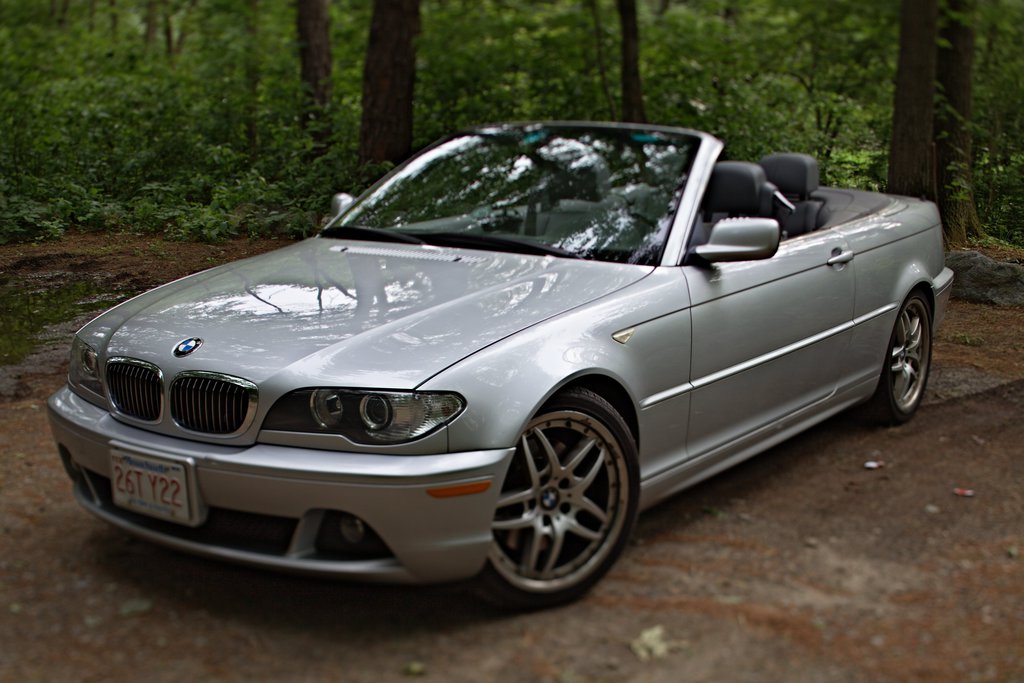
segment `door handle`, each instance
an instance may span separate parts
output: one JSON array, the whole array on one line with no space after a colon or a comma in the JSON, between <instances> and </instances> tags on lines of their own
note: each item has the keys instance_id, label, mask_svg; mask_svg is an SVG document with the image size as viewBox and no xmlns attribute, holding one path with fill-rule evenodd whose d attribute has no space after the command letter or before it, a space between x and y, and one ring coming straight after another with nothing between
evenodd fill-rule
<instances>
[{"instance_id":1,"label":"door handle","mask_svg":"<svg viewBox=\"0 0 1024 683\"><path fill-rule=\"evenodd\" d=\"M832 256L826 261L827 265L832 266L848 263L854 259L854 252L851 250L843 251L838 248L832 250Z\"/></svg>"}]
</instances>

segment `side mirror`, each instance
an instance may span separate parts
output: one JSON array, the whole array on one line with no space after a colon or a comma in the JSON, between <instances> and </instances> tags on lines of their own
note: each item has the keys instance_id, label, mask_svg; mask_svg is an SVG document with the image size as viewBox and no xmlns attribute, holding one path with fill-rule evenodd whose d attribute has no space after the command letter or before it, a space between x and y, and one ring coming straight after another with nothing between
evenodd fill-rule
<instances>
[{"instance_id":1,"label":"side mirror","mask_svg":"<svg viewBox=\"0 0 1024 683\"><path fill-rule=\"evenodd\" d=\"M336 220L354 203L355 199L353 196L347 193L341 192L333 195L331 202L331 220L332 224Z\"/></svg>"},{"instance_id":2,"label":"side mirror","mask_svg":"<svg viewBox=\"0 0 1024 683\"><path fill-rule=\"evenodd\" d=\"M707 243L696 247L695 253L709 262L727 262L768 259L777 252L781 236L781 230L778 222L774 219L760 218L727 218L719 221L713 226Z\"/></svg>"}]
</instances>

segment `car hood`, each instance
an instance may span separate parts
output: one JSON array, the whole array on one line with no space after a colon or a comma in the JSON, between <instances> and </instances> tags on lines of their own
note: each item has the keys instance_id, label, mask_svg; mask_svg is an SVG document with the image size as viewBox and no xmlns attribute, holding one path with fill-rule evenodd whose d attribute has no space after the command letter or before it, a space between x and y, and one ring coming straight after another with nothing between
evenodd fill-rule
<instances>
[{"instance_id":1,"label":"car hood","mask_svg":"<svg viewBox=\"0 0 1024 683\"><path fill-rule=\"evenodd\" d=\"M141 295L98 318L83 330L83 337L103 349L107 358L121 356L153 362L169 376L182 370L205 370L232 374L260 384L275 375L290 387L331 384L343 386L410 389L470 354L524 328L637 282L652 271L650 267L481 251L316 238L277 251L201 273ZM191 354L177 359L172 352L183 339L199 337L204 343Z\"/></svg>"}]
</instances>

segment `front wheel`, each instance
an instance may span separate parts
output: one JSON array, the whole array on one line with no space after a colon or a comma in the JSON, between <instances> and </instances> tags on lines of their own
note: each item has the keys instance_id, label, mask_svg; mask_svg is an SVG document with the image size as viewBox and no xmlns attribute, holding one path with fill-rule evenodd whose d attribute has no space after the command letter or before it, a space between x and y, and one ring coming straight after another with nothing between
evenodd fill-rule
<instances>
[{"instance_id":1,"label":"front wheel","mask_svg":"<svg viewBox=\"0 0 1024 683\"><path fill-rule=\"evenodd\" d=\"M521 435L500 494L492 525L493 539L487 565L479 580L486 599L512 609L537 609L561 604L579 598L606 573L623 550L636 518L639 489L636 444L623 419L607 401L589 390L576 388L555 396L529 423Z\"/></svg>"},{"instance_id":2,"label":"front wheel","mask_svg":"<svg viewBox=\"0 0 1024 683\"><path fill-rule=\"evenodd\" d=\"M879 385L872 400L872 408L879 421L889 425L906 423L916 412L922 400L930 369L932 333L930 305L920 292L914 292L903 304L892 332L881 374Z\"/></svg>"}]
</instances>

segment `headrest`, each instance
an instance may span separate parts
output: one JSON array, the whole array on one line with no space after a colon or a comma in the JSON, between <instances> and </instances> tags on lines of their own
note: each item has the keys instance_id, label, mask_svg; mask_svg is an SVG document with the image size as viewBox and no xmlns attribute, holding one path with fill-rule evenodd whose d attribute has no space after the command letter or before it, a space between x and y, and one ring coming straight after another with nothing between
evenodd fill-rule
<instances>
[{"instance_id":1,"label":"headrest","mask_svg":"<svg viewBox=\"0 0 1024 683\"><path fill-rule=\"evenodd\" d=\"M607 195L610 189L610 172L604 160L598 158L600 161L586 160L592 163L575 163L562 173L556 176L548 189L552 201L564 199L576 199L594 202L603 200Z\"/></svg>"},{"instance_id":2,"label":"headrest","mask_svg":"<svg viewBox=\"0 0 1024 683\"><path fill-rule=\"evenodd\" d=\"M776 185L783 194L804 199L819 188L819 169L817 161L809 155L796 153L777 153L763 157L759 162L761 167L765 170L768 180Z\"/></svg>"},{"instance_id":3,"label":"headrest","mask_svg":"<svg viewBox=\"0 0 1024 683\"><path fill-rule=\"evenodd\" d=\"M765 171L758 165L750 162L734 161L723 161L715 164L704 199L703 208L707 213L723 213L739 216L757 216L761 214L762 206L762 188L767 183Z\"/></svg>"}]
</instances>

